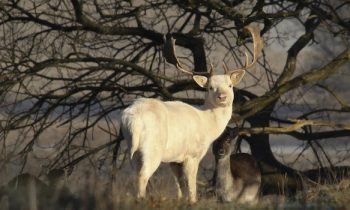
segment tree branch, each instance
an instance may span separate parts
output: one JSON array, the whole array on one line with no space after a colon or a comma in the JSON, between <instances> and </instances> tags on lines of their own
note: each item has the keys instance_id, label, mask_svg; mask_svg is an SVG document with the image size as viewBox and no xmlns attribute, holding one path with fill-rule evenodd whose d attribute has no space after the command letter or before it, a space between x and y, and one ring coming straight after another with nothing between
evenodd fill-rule
<instances>
[{"instance_id":1,"label":"tree branch","mask_svg":"<svg viewBox=\"0 0 350 210\"><path fill-rule=\"evenodd\" d=\"M342 66L346 64L350 59L350 48L347 48L329 63L323 67L319 69L315 69L301 75L290 80L279 86L272 89L262 96L258 98L251 100L237 106L234 106L233 111L236 112L244 113L242 116L230 119L233 121L239 121L244 119L257 113L262 110L269 105L274 102L282 95L290 91L303 85L309 84L324 80L330 76L330 75L334 74L340 70Z\"/></svg>"},{"instance_id":2,"label":"tree branch","mask_svg":"<svg viewBox=\"0 0 350 210\"><path fill-rule=\"evenodd\" d=\"M343 129L343 131L349 131L349 135L350 133L350 124L343 124L326 121L310 120L291 119L290 121L295 123L294 124L284 127L262 127L246 128L242 128L238 131L240 135L263 134L282 134L289 133L293 131L296 131L306 126L318 126L329 127L339 129Z\"/></svg>"}]
</instances>

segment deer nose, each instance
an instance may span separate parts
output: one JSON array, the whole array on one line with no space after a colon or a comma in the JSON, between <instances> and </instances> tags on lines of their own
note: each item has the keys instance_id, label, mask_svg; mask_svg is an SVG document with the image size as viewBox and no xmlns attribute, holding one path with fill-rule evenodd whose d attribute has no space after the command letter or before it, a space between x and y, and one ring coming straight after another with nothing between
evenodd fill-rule
<instances>
[{"instance_id":1,"label":"deer nose","mask_svg":"<svg viewBox=\"0 0 350 210\"><path fill-rule=\"evenodd\" d=\"M227 95L221 93L218 95L218 99L221 100L225 100L227 97Z\"/></svg>"}]
</instances>

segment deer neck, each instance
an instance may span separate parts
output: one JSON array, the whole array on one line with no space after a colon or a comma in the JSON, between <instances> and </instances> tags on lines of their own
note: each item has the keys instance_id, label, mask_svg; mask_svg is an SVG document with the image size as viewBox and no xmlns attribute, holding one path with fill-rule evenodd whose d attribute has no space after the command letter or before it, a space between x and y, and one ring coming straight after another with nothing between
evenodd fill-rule
<instances>
[{"instance_id":1,"label":"deer neck","mask_svg":"<svg viewBox=\"0 0 350 210\"><path fill-rule=\"evenodd\" d=\"M224 106L218 106L214 105L207 99L206 98L205 102L202 107L202 110L205 111L209 118L213 118L215 120L212 122L216 122L219 124L224 124L220 126L226 127L232 115L232 108L233 100Z\"/></svg>"},{"instance_id":2,"label":"deer neck","mask_svg":"<svg viewBox=\"0 0 350 210\"><path fill-rule=\"evenodd\" d=\"M216 107L209 103L205 103L201 108L203 112L205 122L207 122L207 129L206 127L207 134L211 142L209 143L211 143L221 135L228 123L231 117L232 113L232 103L227 104L226 106L222 106Z\"/></svg>"},{"instance_id":3,"label":"deer neck","mask_svg":"<svg viewBox=\"0 0 350 210\"><path fill-rule=\"evenodd\" d=\"M230 156L231 155L227 154L217 160L216 167L217 171L216 172L217 174L215 182L216 184L216 192L220 200L228 202L233 200L233 196L232 189L234 189L234 185L230 166Z\"/></svg>"}]
</instances>

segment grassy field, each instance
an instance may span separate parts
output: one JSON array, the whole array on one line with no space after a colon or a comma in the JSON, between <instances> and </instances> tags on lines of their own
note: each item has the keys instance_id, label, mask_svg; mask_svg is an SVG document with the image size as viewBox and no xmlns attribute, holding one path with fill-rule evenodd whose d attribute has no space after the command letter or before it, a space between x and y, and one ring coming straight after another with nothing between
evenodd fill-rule
<instances>
[{"instance_id":1,"label":"grassy field","mask_svg":"<svg viewBox=\"0 0 350 210\"><path fill-rule=\"evenodd\" d=\"M315 185L303 193L300 193L293 197L276 196L272 195L261 197L258 203L253 205L242 205L234 203L218 203L212 190L203 185L212 175L214 164L213 158L210 151L202 162L198 176L199 200L196 204L191 205L183 199L179 201L175 199L174 181L170 169L166 166L162 165L152 178L147 200L139 201L134 200L135 188L135 177L130 172L130 165L127 161L116 175L116 181L112 182L111 176L112 172L112 164L108 162L111 158L110 152L104 150L76 165L71 175L63 177L58 188L46 187L36 187L36 196L28 196L28 186L23 186L23 190L12 191L10 196L0 194L0 209L10 209L11 198L19 198L18 202L28 207L29 203L34 203L31 208L21 208L25 210L55 209L88 210L144 209L247 209L264 209L269 210L286 209L345 210L350 209L350 180L343 180L334 185ZM54 141L62 131L56 130L38 142L39 146L35 146L32 153L28 156L27 163L23 171L34 175L47 185L47 178L38 172L43 171L42 166L49 162L51 157L55 157L56 150L49 145L56 145ZM0 186L6 185L10 180L18 174L22 164L8 164L0 170ZM293 162L295 154L283 153L280 160L286 163ZM342 164L349 165L348 153L344 153ZM90 141L92 147L98 146L106 142ZM302 163L304 167L314 164L314 163L303 159ZM109 139L103 136L103 133L98 133L101 139ZM338 158L343 153L338 152L334 158ZM312 156L305 155L305 159L311 160ZM28 199L35 200L28 203Z\"/></svg>"},{"instance_id":2,"label":"grassy field","mask_svg":"<svg viewBox=\"0 0 350 210\"><path fill-rule=\"evenodd\" d=\"M346 188L340 185L335 186L322 186L313 188L304 195L300 195L294 198L287 198L283 196L276 196L274 195L261 197L259 201L255 204L238 204L233 202L231 203L221 203L216 201L215 197L209 198L202 198L195 204L190 204L184 200L168 199L157 197L149 197L148 199L141 201L136 201L131 198L125 198L118 201L111 205L104 205L109 208L103 208L103 206L96 206L96 209L120 209L144 209L142 210L151 209L192 209L196 210L215 209L226 210L230 209L255 210L259 209L268 210L278 210L282 209L291 210L298 209L321 210L345 210L350 209L350 190L348 184Z\"/></svg>"},{"instance_id":3,"label":"grassy field","mask_svg":"<svg viewBox=\"0 0 350 210\"><path fill-rule=\"evenodd\" d=\"M213 192L207 191L202 187L199 188L199 201L194 204L190 204L185 200L178 200L172 195L173 187L168 181L161 181L157 182L153 181L149 190L147 199L141 200L135 200L132 191L127 191L125 187L134 188L134 184L125 179L124 186L112 185L107 183L103 183L93 179L89 179L89 184L82 186L73 186L75 184L64 185L54 190L51 188L42 188L42 186L36 185L34 191L31 185L27 185L22 189L10 195L17 198L17 203L26 207L20 209L36 210L43 209L47 210L51 209L64 210L62 209L73 210L101 210L138 209L142 210L155 209L192 209L196 210L217 209L223 210L227 209L252 210L262 209L263 210L294 210L298 209L317 210L345 210L350 209L350 180L341 180L338 184L330 185L316 185L305 192L299 192L296 196L290 197L286 197L282 195L275 195L261 196L256 204L239 204L234 202L228 203L221 203L217 201ZM13 198L3 196L0 203L0 209L12 209L10 202L13 202ZM32 192L38 196L27 196ZM71 191L75 187L79 189L75 192ZM81 183L75 182L76 185ZM165 188L158 188L161 186Z\"/></svg>"},{"instance_id":4,"label":"grassy field","mask_svg":"<svg viewBox=\"0 0 350 210\"><path fill-rule=\"evenodd\" d=\"M137 202L131 198L129 199L121 200L115 204L114 209L193 209L197 210L212 209L230 209L255 210L259 209L268 210L280 210L284 209L289 210L303 209L316 210L345 210L350 209L350 180L342 180L339 184L333 185L321 185L310 188L307 192L299 193L294 197L287 197L280 195L274 195L262 196L256 204L238 204L234 202L230 203L221 203L216 201L215 196L211 197L206 197L202 196L196 204L191 205L183 200L167 199L151 197L146 200Z\"/></svg>"},{"instance_id":5,"label":"grassy field","mask_svg":"<svg viewBox=\"0 0 350 210\"><path fill-rule=\"evenodd\" d=\"M198 187L199 201L192 205L184 200L177 200L175 197L175 189L174 180L168 165L162 165L150 180L147 199L138 201L134 198L136 185L135 182L135 174L131 173L130 164L126 163L122 170L118 171L115 176L115 182L111 179L109 170L105 169L94 170L89 161L85 161L76 167L71 175L62 177L59 184L53 189L43 177L39 179L35 178L39 184L31 185L27 183L15 182L17 191L11 192L10 196L4 195L1 198L1 189L0 192L0 210L11 210L10 203L14 201L26 207L22 210L47 210L51 209L58 210L101 210L138 209L142 210L153 209L192 209L196 210L217 209L230 209L255 210L259 209L268 210L294 210L298 209L319 210L350 210L350 179L346 179L342 180L336 184L321 185L315 184L304 192L299 192L296 196L288 197L281 195L274 195L262 196L256 204L238 204L234 202L230 203L221 203L216 200L215 194L213 188L207 186L205 181L212 176L209 169L206 176L203 167L198 177ZM36 194L36 196L28 196L28 194ZM32 208L27 206L32 203ZM91 161L95 163L98 161Z\"/></svg>"},{"instance_id":6,"label":"grassy field","mask_svg":"<svg viewBox=\"0 0 350 210\"><path fill-rule=\"evenodd\" d=\"M345 180L338 185L331 185L315 187L311 189L303 195L297 195L296 197L288 198L283 196L271 195L261 197L256 204L238 204L233 202L231 203L221 203L216 201L215 197L209 198L202 198L195 204L190 205L186 201L180 200L180 201L173 199L150 198L146 200L137 202L132 199L128 199L115 203L114 209L192 209L196 210L215 209L225 210L226 209L259 210L257 209L268 210L295 210L299 209L320 210L345 210L350 209L350 193L349 180Z\"/></svg>"}]
</instances>

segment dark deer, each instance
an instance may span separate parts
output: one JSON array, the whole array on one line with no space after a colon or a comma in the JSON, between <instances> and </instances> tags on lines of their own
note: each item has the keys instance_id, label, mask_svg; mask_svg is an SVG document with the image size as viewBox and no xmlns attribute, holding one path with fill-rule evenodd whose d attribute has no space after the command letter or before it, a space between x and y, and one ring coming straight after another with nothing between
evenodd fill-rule
<instances>
[{"instance_id":1,"label":"dark deer","mask_svg":"<svg viewBox=\"0 0 350 210\"><path fill-rule=\"evenodd\" d=\"M15 177L9 181L6 185L0 187L0 202L3 197L8 197L8 210L33 210L56 209L81 209L83 203L73 195L72 195L68 189L64 187L62 188L58 187L58 183L63 177L65 175L64 170L58 169L54 169L47 174L48 184L43 181L37 177L31 174L27 173L20 174Z\"/></svg>"},{"instance_id":2,"label":"dark deer","mask_svg":"<svg viewBox=\"0 0 350 210\"><path fill-rule=\"evenodd\" d=\"M216 163L215 185L217 197L221 201L225 202L236 201L242 203L255 202L258 196L261 183L261 173L257 163L251 154L243 153L232 154L232 141L237 141L238 129L226 129L224 133L214 142L213 147Z\"/></svg>"}]
</instances>

